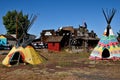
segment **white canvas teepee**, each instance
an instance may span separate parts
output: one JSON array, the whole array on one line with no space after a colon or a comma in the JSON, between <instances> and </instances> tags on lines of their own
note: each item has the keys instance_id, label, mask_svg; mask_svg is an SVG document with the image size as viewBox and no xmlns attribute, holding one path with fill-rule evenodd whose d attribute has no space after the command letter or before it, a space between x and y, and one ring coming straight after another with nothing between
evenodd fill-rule
<instances>
[{"instance_id":1,"label":"white canvas teepee","mask_svg":"<svg viewBox=\"0 0 120 80\"><path fill-rule=\"evenodd\" d=\"M103 35L100 39L100 40L97 45L94 49L90 55L89 59L95 60L102 59L107 59L120 60L120 44L117 39L117 38L114 34L110 25L110 23L116 11L117 10L113 9L109 11L112 11L108 13L111 13L108 18L108 14L107 17L105 13L103 9L103 12L105 17L108 24L106 29L105 30Z\"/></svg>"}]
</instances>

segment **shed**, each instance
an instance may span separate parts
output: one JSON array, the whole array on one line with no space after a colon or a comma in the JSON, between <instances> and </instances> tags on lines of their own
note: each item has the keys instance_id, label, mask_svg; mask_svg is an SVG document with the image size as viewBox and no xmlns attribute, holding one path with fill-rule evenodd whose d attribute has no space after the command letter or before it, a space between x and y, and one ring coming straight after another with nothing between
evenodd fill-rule
<instances>
[{"instance_id":1,"label":"shed","mask_svg":"<svg viewBox=\"0 0 120 80\"><path fill-rule=\"evenodd\" d=\"M63 36L52 36L47 39L48 46L48 50L53 51L60 51L61 49L61 42L63 38Z\"/></svg>"}]
</instances>

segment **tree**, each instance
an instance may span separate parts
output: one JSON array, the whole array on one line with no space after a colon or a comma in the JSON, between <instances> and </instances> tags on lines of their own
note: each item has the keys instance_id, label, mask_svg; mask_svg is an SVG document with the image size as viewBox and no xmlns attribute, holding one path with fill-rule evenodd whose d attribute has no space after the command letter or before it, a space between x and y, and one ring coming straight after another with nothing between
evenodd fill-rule
<instances>
[{"instance_id":1,"label":"tree","mask_svg":"<svg viewBox=\"0 0 120 80\"><path fill-rule=\"evenodd\" d=\"M28 15L23 15L23 12L21 11L19 12L15 10L11 11L8 11L6 15L4 16L3 17L3 24L4 24L7 31L7 34L17 34L17 36L15 37L19 38L23 32L22 29L22 27L28 26L30 22L28 18Z\"/></svg>"}]
</instances>

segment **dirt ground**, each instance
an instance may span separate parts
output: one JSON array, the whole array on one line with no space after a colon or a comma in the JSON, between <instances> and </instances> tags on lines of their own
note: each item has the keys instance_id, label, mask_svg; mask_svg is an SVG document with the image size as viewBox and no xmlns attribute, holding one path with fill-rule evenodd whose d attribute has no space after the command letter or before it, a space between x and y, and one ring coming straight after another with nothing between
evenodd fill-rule
<instances>
[{"instance_id":1,"label":"dirt ground","mask_svg":"<svg viewBox=\"0 0 120 80\"><path fill-rule=\"evenodd\" d=\"M47 61L41 64L37 65L31 65L29 64L25 65L22 63L18 65L14 65L11 67L6 67L2 65L2 61L6 55L0 54L0 80L35 80L120 80L120 61L104 60L97 61L93 61L88 59L90 53L88 53L83 52L77 53L79 52L75 53L63 51L61 52L50 52L46 50L38 50L39 53L47 59ZM4 52L5 51L0 51L0 53Z\"/></svg>"}]
</instances>

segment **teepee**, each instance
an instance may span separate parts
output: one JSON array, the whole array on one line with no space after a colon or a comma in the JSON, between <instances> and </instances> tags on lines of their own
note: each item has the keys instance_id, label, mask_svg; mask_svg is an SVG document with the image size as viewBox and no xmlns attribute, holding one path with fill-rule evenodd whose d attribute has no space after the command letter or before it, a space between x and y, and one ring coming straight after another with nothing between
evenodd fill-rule
<instances>
[{"instance_id":1,"label":"teepee","mask_svg":"<svg viewBox=\"0 0 120 80\"><path fill-rule=\"evenodd\" d=\"M30 24L27 26L23 27L21 26L23 30L23 33L20 38L18 38L17 44L13 47L7 55L2 62L2 64L9 67L15 64L24 63L28 63L34 65L39 64L45 61L45 59L42 55L41 57L40 54L38 54L36 50L30 45L31 43L35 38L35 36L27 33L29 28L30 28L33 23L37 17L35 15L32 19L31 21L30 19Z\"/></svg>"},{"instance_id":2,"label":"teepee","mask_svg":"<svg viewBox=\"0 0 120 80\"><path fill-rule=\"evenodd\" d=\"M0 35L0 46L6 46L7 44L7 38L2 35Z\"/></svg>"},{"instance_id":3,"label":"teepee","mask_svg":"<svg viewBox=\"0 0 120 80\"><path fill-rule=\"evenodd\" d=\"M107 22L107 26L104 32L102 38L101 36L100 40L97 45L94 49L90 55L89 59L96 60L103 59L107 59L120 60L120 44L117 39L117 38L114 34L110 25L111 22L114 15L116 11L117 10L113 9L111 10L110 10L105 13L105 12L103 9L103 13Z\"/></svg>"}]
</instances>

